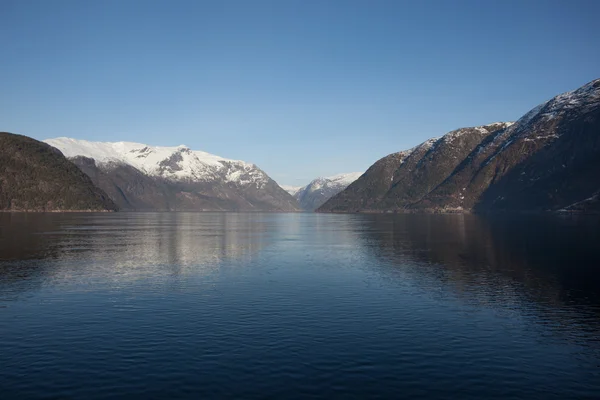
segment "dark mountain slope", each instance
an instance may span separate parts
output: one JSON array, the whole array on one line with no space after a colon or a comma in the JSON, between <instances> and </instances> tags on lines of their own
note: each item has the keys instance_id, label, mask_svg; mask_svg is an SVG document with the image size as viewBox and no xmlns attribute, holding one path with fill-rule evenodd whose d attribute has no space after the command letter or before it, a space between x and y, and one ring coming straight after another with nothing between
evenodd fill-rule
<instances>
[{"instance_id":1,"label":"dark mountain slope","mask_svg":"<svg viewBox=\"0 0 600 400\"><path fill-rule=\"evenodd\" d=\"M505 123L497 123L479 127L457 129L439 138L431 139L412 149L389 155L378 161L360 178L345 190L325 203L318 211L342 212L403 210L420 201L452 174L456 167L467 157L470 152L492 133L501 131L511 124Z\"/></svg>"},{"instance_id":2,"label":"dark mountain slope","mask_svg":"<svg viewBox=\"0 0 600 400\"><path fill-rule=\"evenodd\" d=\"M523 131L513 135L514 139L494 160L508 172L500 178L496 177L494 182L483 194L480 201L475 207L476 211L515 210L548 211L557 210L592 197L600 188L600 80L597 80L573 92L559 96L544 105L528 124L523 127ZM530 152L530 157L522 157Z\"/></svg>"},{"instance_id":3,"label":"dark mountain slope","mask_svg":"<svg viewBox=\"0 0 600 400\"><path fill-rule=\"evenodd\" d=\"M531 110L515 123L494 124L482 127L457 130L437 140L430 140L411 150L393 154L380 160L371 167L364 176L321 207L318 211L333 212L373 211L484 212L507 211L549 211L565 209L569 211L582 211L598 209L597 193L600 189L600 80L595 80L574 91L562 94Z\"/></svg>"},{"instance_id":4,"label":"dark mountain slope","mask_svg":"<svg viewBox=\"0 0 600 400\"><path fill-rule=\"evenodd\" d=\"M383 200L378 206L379 209L394 210L409 208L427 196L449 177L462 162L483 140L491 134L501 132L511 124L509 123L495 123L490 125L460 129L450 132L434 142L432 146L414 166L410 166L410 155L394 177L394 184Z\"/></svg>"},{"instance_id":5,"label":"dark mountain slope","mask_svg":"<svg viewBox=\"0 0 600 400\"><path fill-rule=\"evenodd\" d=\"M90 178L86 175L76 166L64 157L60 151L44 143L25 136L1 132L0 137L0 209L12 211L54 211L87 210L99 211L116 209L115 205L103 191L94 186Z\"/></svg>"},{"instance_id":6,"label":"dark mountain slope","mask_svg":"<svg viewBox=\"0 0 600 400\"><path fill-rule=\"evenodd\" d=\"M560 95L532 110L509 128L493 136L476 149L454 174L428 197L413 207L417 209L474 210L479 212L498 211L543 211L556 210L591 197L600 187L600 80L596 80L575 91Z\"/></svg>"}]
</instances>

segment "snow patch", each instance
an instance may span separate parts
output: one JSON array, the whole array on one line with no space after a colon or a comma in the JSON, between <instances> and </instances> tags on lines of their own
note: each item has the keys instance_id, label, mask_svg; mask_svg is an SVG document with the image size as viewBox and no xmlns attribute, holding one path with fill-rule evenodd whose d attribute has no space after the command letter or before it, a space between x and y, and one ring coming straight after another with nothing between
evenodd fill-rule
<instances>
[{"instance_id":1,"label":"snow patch","mask_svg":"<svg viewBox=\"0 0 600 400\"><path fill-rule=\"evenodd\" d=\"M529 137L524 139L524 141L529 142L531 142L542 139L555 139L560 137L559 135L555 134L549 134L551 135L541 136Z\"/></svg>"},{"instance_id":2,"label":"snow patch","mask_svg":"<svg viewBox=\"0 0 600 400\"><path fill-rule=\"evenodd\" d=\"M462 128L449 132L442 137L445 142L452 142L456 139L468 133L475 131L483 135L486 135L493 131L509 127L515 123L513 122L495 122L495 123L479 126L474 127Z\"/></svg>"}]
</instances>

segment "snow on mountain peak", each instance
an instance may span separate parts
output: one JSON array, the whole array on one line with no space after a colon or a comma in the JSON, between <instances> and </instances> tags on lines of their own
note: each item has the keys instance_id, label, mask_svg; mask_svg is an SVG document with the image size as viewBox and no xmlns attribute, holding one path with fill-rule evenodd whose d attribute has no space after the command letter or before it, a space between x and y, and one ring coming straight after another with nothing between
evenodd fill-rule
<instances>
[{"instance_id":1,"label":"snow on mountain peak","mask_svg":"<svg viewBox=\"0 0 600 400\"><path fill-rule=\"evenodd\" d=\"M347 186L359 178L363 173L361 172L354 172L350 173L343 173L323 178L325 180L338 185L343 185Z\"/></svg>"},{"instance_id":2,"label":"snow on mountain peak","mask_svg":"<svg viewBox=\"0 0 600 400\"><path fill-rule=\"evenodd\" d=\"M330 198L343 190L360 177L364 173L360 172L354 172L350 173L344 173L326 177L320 177L315 179L305 186L296 191L294 195L298 201L302 209L307 210L313 210L317 208Z\"/></svg>"},{"instance_id":3,"label":"snow on mountain peak","mask_svg":"<svg viewBox=\"0 0 600 400\"><path fill-rule=\"evenodd\" d=\"M314 191L327 188L333 188L335 189L342 188L342 189L348 186L362 175L362 172L353 172L351 173L343 173L327 177L320 177L315 179L304 187L297 191L297 193L304 191L314 192Z\"/></svg>"},{"instance_id":4,"label":"snow on mountain peak","mask_svg":"<svg viewBox=\"0 0 600 400\"><path fill-rule=\"evenodd\" d=\"M576 108L585 113L587 110L594 109L600 101L600 79L597 79L575 90L563 93L537 106L527 113L517 121L515 128L524 127L536 117L540 116L549 119L554 118L558 112L564 112Z\"/></svg>"},{"instance_id":5,"label":"snow on mountain peak","mask_svg":"<svg viewBox=\"0 0 600 400\"><path fill-rule=\"evenodd\" d=\"M185 145L181 145L174 147L150 146L145 144L130 142L97 142L61 137L44 141L50 145L57 148L67 157L83 156L94 159L99 165L113 163L122 163L132 166L147 175L179 181L214 181L219 179L244 185L255 183L258 187L262 187L268 181L268 177L259 169L252 164L241 161L228 159L201 151L194 151Z\"/></svg>"},{"instance_id":6,"label":"snow on mountain peak","mask_svg":"<svg viewBox=\"0 0 600 400\"><path fill-rule=\"evenodd\" d=\"M286 191L291 195L294 196L301 188L302 190L302 186L283 185L280 185L280 187Z\"/></svg>"}]
</instances>

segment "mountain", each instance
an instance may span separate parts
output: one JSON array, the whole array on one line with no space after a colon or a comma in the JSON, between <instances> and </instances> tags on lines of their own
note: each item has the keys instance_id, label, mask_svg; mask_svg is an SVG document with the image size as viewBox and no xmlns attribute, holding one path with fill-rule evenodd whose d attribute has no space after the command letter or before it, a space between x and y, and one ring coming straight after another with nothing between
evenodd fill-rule
<instances>
[{"instance_id":1,"label":"mountain","mask_svg":"<svg viewBox=\"0 0 600 400\"><path fill-rule=\"evenodd\" d=\"M412 149L389 155L376 162L363 176L321 207L318 211L333 212L403 212L410 211L447 212L487 212L510 211L528 212L551 211L590 211L599 209L598 195L600 188L600 79L591 82L576 90L562 94L534 108L514 123L497 123L480 127L459 129L436 139L431 139Z\"/></svg>"},{"instance_id":2,"label":"mountain","mask_svg":"<svg viewBox=\"0 0 600 400\"><path fill-rule=\"evenodd\" d=\"M189 210L234 211L294 211L298 209L295 199L255 165L241 161L231 160L200 151L194 151L185 146L169 147L150 146L145 144L125 142L94 142L65 138L48 139L45 142L59 149L87 174L98 187L102 188L122 210Z\"/></svg>"},{"instance_id":3,"label":"mountain","mask_svg":"<svg viewBox=\"0 0 600 400\"><path fill-rule=\"evenodd\" d=\"M443 181L469 154L478 145L490 134L507 128L511 123L495 123L489 125L455 130L439 138L430 139L411 149L391 154L379 160L368 169L363 175L346 189L326 202L318 211L350 212L395 210L399 206L404 208L420 200Z\"/></svg>"},{"instance_id":4,"label":"mountain","mask_svg":"<svg viewBox=\"0 0 600 400\"><path fill-rule=\"evenodd\" d=\"M353 173L345 173L323 178L321 177L312 181L307 185L298 189L294 195L303 210L312 211L318 208L329 199L343 190L363 174L359 172L355 172Z\"/></svg>"},{"instance_id":5,"label":"mountain","mask_svg":"<svg viewBox=\"0 0 600 400\"><path fill-rule=\"evenodd\" d=\"M25 136L0 131L0 210L15 211L111 211L116 209L116 205L109 199L106 193L94 186L90 178L65 157L61 152L47 144Z\"/></svg>"},{"instance_id":6,"label":"mountain","mask_svg":"<svg viewBox=\"0 0 600 400\"><path fill-rule=\"evenodd\" d=\"M279 186L282 188L291 195L293 196L302 188L304 187L300 186L282 185Z\"/></svg>"}]
</instances>

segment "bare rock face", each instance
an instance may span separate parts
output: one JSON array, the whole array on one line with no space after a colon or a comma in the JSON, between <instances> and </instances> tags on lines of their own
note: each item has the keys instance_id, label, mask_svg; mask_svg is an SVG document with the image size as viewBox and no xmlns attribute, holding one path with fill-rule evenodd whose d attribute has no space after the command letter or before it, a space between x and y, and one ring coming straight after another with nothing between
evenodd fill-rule
<instances>
[{"instance_id":1,"label":"bare rock face","mask_svg":"<svg viewBox=\"0 0 600 400\"><path fill-rule=\"evenodd\" d=\"M0 132L0 210L13 211L116 211L116 206L109 198L106 193L94 186L91 179L65 157L61 152L47 144L28 137L4 132Z\"/></svg>"},{"instance_id":2,"label":"bare rock face","mask_svg":"<svg viewBox=\"0 0 600 400\"><path fill-rule=\"evenodd\" d=\"M431 139L410 150L392 154L376 162L364 175L342 192L325 203L318 211L331 212L406 212L420 211L439 212L487 212L510 211L528 212L551 211L591 211L598 208L597 194L600 189L600 80L595 80L576 90L558 96L530 111L515 123L497 123L480 127L460 129L449 133L438 139Z\"/></svg>"},{"instance_id":3,"label":"bare rock face","mask_svg":"<svg viewBox=\"0 0 600 400\"><path fill-rule=\"evenodd\" d=\"M156 147L135 143L121 142L113 143L91 142L66 138L49 139L47 142L61 150L92 179L97 186L103 189L122 210L199 211L298 211L298 206L296 200L260 169L254 165L240 161L226 159L203 152L192 150L184 146L172 147Z\"/></svg>"}]
</instances>

